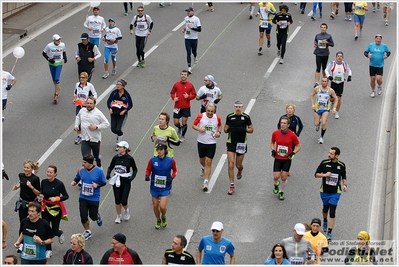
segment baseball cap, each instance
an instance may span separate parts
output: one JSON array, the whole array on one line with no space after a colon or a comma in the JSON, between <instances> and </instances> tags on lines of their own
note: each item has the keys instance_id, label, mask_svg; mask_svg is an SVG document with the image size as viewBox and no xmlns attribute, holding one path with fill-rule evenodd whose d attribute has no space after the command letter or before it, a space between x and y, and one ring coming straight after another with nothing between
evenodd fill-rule
<instances>
[{"instance_id":1,"label":"baseball cap","mask_svg":"<svg viewBox=\"0 0 399 267\"><path fill-rule=\"evenodd\" d=\"M185 10L186 11L194 11L193 7L190 7Z\"/></svg>"},{"instance_id":2,"label":"baseball cap","mask_svg":"<svg viewBox=\"0 0 399 267\"><path fill-rule=\"evenodd\" d=\"M207 75L207 77L206 75L204 79L207 80L213 81L212 82L216 87L217 83L215 81L213 76L211 75Z\"/></svg>"},{"instance_id":3,"label":"baseball cap","mask_svg":"<svg viewBox=\"0 0 399 267\"><path fill-rule=\"evenodd\" d=\"M109 23L111 21L116 22L114 18L110 18L108 21Z\"/></svg>"},{"instance_id":4,"label":"baseball cap","mask_svg":"<svg viewBox=\"0 0 399 267\"><path fill-rule=\"evenodd\" d=\"M213 223L211 227L211 230L216 230L220 231L223 230L223 225L220 221L217 221L213 222Z\"/></svg>"},{"instance_id":5,"label":"baseball cap","mask_svg":"<svg viewBox=\"0 0 399 267\"><path fill-rule=\"evenodd\" d=\"M59 34L54 34L52 38L53 40L57 40L61 39L61 36L57 35Z\"/></svg>"},{"instance_id":6,"label":"baseball cap","mask_svg":"<svg viewBox=\"0 0 399 267\"><path fill-rule=\"evenodd\" d=\"M304 225L301 223L297 223L294 228L294 229L298 235L304 235L306 230Z\"/></svg>"},{"instance_id":7,"label":"baseball cap","mask_svg":"<svg viewBox=\"0 0 399 267\"><path fill-rule=\"evenodd\" d=\"M82 33L80 38L83 39L88 39L89 37L90 36L86 33Z\"/></svg>"},{"instance_id":8,"label":"baseball cap","mask_svg":"<svg viewBox=\"0 0 399 267\"><path fill-rule=\"evenodd\" d=\"M125 148L129 148L129 144L125 141L122 141L118 143L117 146L124 147Z\"/></svg>"},{"instance_id":9,"label":"baseball cap","mask_svg":"<svg viewBox=\"0 0 399 267\"><path fill-rule=\"evenodd\" d=\"M161 148L159 149L165 149L166 151L167 147L166 144L160 143L159 142L156 146L156 150L157 149Z\"/></svg>"}]
</instances>

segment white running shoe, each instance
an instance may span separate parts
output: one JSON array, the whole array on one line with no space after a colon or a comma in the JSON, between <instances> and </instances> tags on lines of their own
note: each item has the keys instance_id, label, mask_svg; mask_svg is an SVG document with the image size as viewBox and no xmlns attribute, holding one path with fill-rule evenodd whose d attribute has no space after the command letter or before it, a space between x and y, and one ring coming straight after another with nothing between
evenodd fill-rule
<instances>
[{"instance_id":1,"label":"white running shoe","mask_svg":"<svg viewBox=\"0 0 399 267\"><path fill-rule=\"evenodd\" d=\"M206 192L208 191L209 181L208 180L204 180L204 182L202 188L203 191Z\"/></svg>"},{"instance_id":2,"label":"white running shoe","mask_svg":"<svg viewBox=\"0 0 399 267\"><path fill-rule=\"evenodd\" d=\"M101 77L104 79L107 79L109 76L109 72L108 72L104 73L105 74Z\"/></svg>"},{"instance_id":3,"label":"white running shoe","mask_svg":"<svg viewBox=\"0 0 399 267\"><path fill-rule=\"evenodd\" d=\"M192 68L190 67L188 67L188 73L191 74L192 74Z\"/></svg>"},{"instance_id":4,"label":"white running shoe","mask_svg":"<svg viewBox=\"0 0 399 267\"><path fill-rule=\"evenodd\" d=\"M198 62L198 57L199 56L195 57L194 64L197 64Z\"/></svg>"},{"instance_id":5,"label":"white running shoe","mask_svg":"<svg viewBox=\"0 0 399 267\"><path fill-rule=\"evenodd\" d=\"M122 215L120 214L119 216L118 214L115 220L115 223L120 224L121 222Z\"/></svg>"},{"instance_id":6,"label":"white running shoe","mask_svg":"<svg viewBox=\"0 0 399 267\"><path fill-rule=\"evenodd\" d=\"M204 171L205 169L201 167L200 176L203 177L204 175Z\"/></svg>"},{"instance_id":7,"label":"white running shoe","mask_svg":"<svg viewBox=\"0 0 399 267\"><path fill-rule=\"evenodd\" d=\"M339 112L336 112L335 115L335 119L339 119Z\"/></svg>"},{"instance_id":8,"label":"white running shoe","mask_svg":"<svg viewBox=\"0 0 399 267\"><path fill-rule=\"evenodd\" d=\"M319 144L323 144L324 142L323 137L320 136L318 140Z\"/></svg>"},{"instance_id":9,"label":"white running shoe","mask_svg":"<svg viewBox=\"0 0 399 267\"><path fill-rule=\"evenodd\" d=\"M374 98L376 94L375 91L376 90L372 90L371 94L370 95L371 98Z\"/></svg>"},{"instance_id":10,"label":"white running shoe","mask_svg":"<svg viewBox=\"0 0 399 267\"><path fill-rule=\"evenodd\" d=\"M130 214L128 210L125 210L123 218L126 222L127 221L130 219Z\"/></svg>"},{"instance_id":11,"label":"white running shoe","mask_svg":"<svg viewBox=\"0 0 399 267\"><path fill-rule=\"evenodd\" d=\"M377 91L378 95L380 95L382 94L382 86L378 86L378 93Z\"/></svg>"},{"instance_id":12,"label":"white running shoe","mask_svg":"<svg viewBox=\"0 0 399 267\"><path fill-rule=\"evenodd\" d=\"M116 68L113 68L112 71L111 75L114 76L116 75Z\"/></svg>"}]
</instances>

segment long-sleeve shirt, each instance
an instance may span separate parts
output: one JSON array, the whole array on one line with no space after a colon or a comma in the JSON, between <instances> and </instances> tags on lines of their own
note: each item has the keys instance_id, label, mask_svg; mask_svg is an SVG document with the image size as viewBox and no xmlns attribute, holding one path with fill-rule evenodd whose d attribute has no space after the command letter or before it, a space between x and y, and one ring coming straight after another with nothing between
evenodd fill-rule
<instances>
[{"instance_id":1,"label":"long-sleeve shirt","mask_svg":"<svg viewBox=\"0 0 399 267\"><path fill-rule=\"evenodd\" d=\"M82 108L77 115L75 121L75 127L81 125L82 135L82 140L87 141L93 142L97 142L101 141L101 130L109 127L110 126L109 122L103 113L99 109L95 108L89 112L86 108ZM95 130L90 130L89 127L90 124L95 124L98 128Z\"/></svg>"},{"instance_id":2,"label":"long-sleeve shirt","mask_svg":"<svg viewBox=\"0 0 399 267\"><path fill-rule=\"evenodd\" d=\"M115 89L110 95L107 101L107 105L109 109L113 108L112 109L113 114L118 115L124 110L126 110L126 111L125 115L133 106L133 102L131 97L129 93L124 89L123 91L124 91L122 95L119 95L118 89Z\"/></svg>"},{"instance_id":3,"label":"long-sleeve shirt","mask_svg":"<svg viewBox=\"0 0 399 267\"><path fill-rule=\"evenodd\" d=\"M330 47L334 47L334 43L333 39L331 35L327 33L317 33L314 39L314 44L317 45L317 48L315 48L314 53L317 56L329 56L330 52L329 49ZM327 39L327 43L323 43L322 41Z\"/></svg>"},{"instance_id":4,"label":"long-sleeve shirt","mask_svg":"<svg viewBox=\"0 0 399 267\"><path fill-rule=\"evenodd\" d=\"M196 96L196 92L194 87L192 83L188 81L187 80L184 84L182 81L179 81L174 84L170 93L171 99L174 100L176 96L177 98L178 96L178 101L175 102L174 107L175 108L190 108L190 101L194 99ZM186 93L188 94L188 98L185 98L184 95Z\"/></svg>"}]
</instances>

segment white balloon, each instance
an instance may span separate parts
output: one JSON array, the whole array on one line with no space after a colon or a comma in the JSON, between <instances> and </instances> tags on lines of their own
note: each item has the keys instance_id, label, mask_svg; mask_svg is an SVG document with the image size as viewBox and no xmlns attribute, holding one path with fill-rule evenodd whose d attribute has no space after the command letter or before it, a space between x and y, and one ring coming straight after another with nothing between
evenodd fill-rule
<instances>
[{"instance_id":1,"label":"white balloon","mask_svg":"<svg viewBox=\"0 0 399 267\"><path fill-rule=\"evenodd\" d=\"M16 47L13 51L13 53L14 57L18 59L23 57L25 53L25 50L21 47Z\"/></svg>"},{"instance_id":2,"label":"white balloon","mask_svg":"<svg viewBox=\"0 0 399 267\"><path fill-rule=\"evenodd\" d=\"M90 2L90 6L93 8L94 7L98 7L101 3L102 2Z\"/></svg>"},{"instance_id":3,"label":"white balloon","mask_svg":"<svg viewBox=\"0 0 399 267\"><path fill-rule=\"evenodd\" d=\"M141 3L145 6L150 4L152 2L143 2Z\"/></svg>"}]
</instances>

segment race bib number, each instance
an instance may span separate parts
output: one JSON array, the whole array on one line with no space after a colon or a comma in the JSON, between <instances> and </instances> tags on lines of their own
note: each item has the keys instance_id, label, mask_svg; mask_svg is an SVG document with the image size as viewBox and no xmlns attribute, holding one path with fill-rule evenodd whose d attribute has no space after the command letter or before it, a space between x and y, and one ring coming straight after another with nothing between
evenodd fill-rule
<instances>
[{"instance_id":1,"label":"race bib number","mask_svg":"<svg viewBox=\"0 0 399 267\"><path fill-rule=\"evenodd\" d=\"M118 51L119 50L113 50L109 53L112 55L116 55ZM115 41L115 43L116 43L116 42Z\"/></svg>"},{"instance_id":2,"label":"race bib number","mask_svg":"<svg viewBox=\"0 0 399 267\"><path fill-rule=\"evenodd\" d=\"M173 111L176 115L177 114L180 112L180 108L174 108Z\"/></svg>"},{"instance_id":3,"label":"race bib number","mask_svg":"<svg viewBox=\"0 0 399 267\"><path fill-rule=\"evenodd\" d=\"M24 255L25 257L32 258L36 258L36 245L32 244L33 245L24 243L23 249Z\"/></svg>"},{"instance_id":4,"label":"race bib number","mask_svg":"<svg viewBox=\"0 0 399 267\"><path fill-rule=\"evenodd\" d=\"M330 177L326 177L326 184L332 186L337 186L338 182L338 174L336 174L332 173Z\"/></svg>"},{"instance_id":5,"label":"race bib number","mask_svg":"<svg viewBox=\"0 0 399 267\"><path fill-rule=\"evenodd\" d=\"M261 28L268 28L268 24L269 26L268 21L262 21L261 26Z\"/></svg>"},{"instance_id":6,"label":"race bib number","mask_svg":"<svg viewBox=\"0 0 399 267\"><path fill-rule=\"evenodd\" d=\"M290 259L289 260L291 265L303 265L304 263L304 258L302 257L290 257Z\"/></svg>"},{"instance_id":7,"label":"race bib number","mask_svg":"<svg viewBox=\"0 0 399 267\"><path fill-rule=\"evenodd\" d=\"M166 176L161 176L155 175L154 183L155 187L161 188L165 188L166 186Z\"/></svg>"},{"instance_id":8,"label":"race bib number","mask_svg":"<svg viewBox=\"0 0 399 267\"><path fill-rule=\"evenodd\" d=\"M145 25L137 25L138 29L141 31L147 30L145 28Z\"/></svg>"},{"instance_id":9,"label":"race bib number","mask_svg":"<svg viewBox=\"0 0 399 267\"><path fill-rule=\"evenodd\" d=\"M318 97L318 106L319 110L327 110L327 105L329 96L326 94L319 94Z\"/></svg>"},{"instance_id":10,"label":"race bib number","mask_svg":"<svg viewBox=\"0 0 399 267\"><path fill-rule=\"evenodd\" d=\"M282 157L285 157L288 153L288 147L286 146L278 145L277 148L277 154Z\"/></svg>"},{"instance_id":11,"label":"race bib number","mask_svg":"<svg viewBox=\"0 0 399 267\"><path fill-rule=\"evenodd\" d=\"M213 125L205 125L204 127L206 131L206 133L210 133L214 132L214 128Z\"/></svg>"},{"instance_id":12,"label":"race bib number","mask_svg":"<svg viewBox=\"0 0 399 267\"><path fill-rule=\"evenodd\" d=\"M237 143L236 148L236 153L241 154L245 154L246 150L246 144L244 143Z\"/></svg>"},{"instance_id":13,"label":"race bib number","mask_svg":"<svg viewBox=\"0 0 399 267\"><path fill-rule=\"evenodd\" d=\"M280 28L283 29L287 28L288 24L288 22L286 21L281 21L281 23Z\"/></svg>"},{"instance_id":14,"label":"race bib number","mask_svg":"<svg viewBox=\"0 0 399 267\"><path fill-rule=\"evenodd\" d=\"M186 33L188 35L192 34L191 33L191 31L190 30L186 30L185 34Z\"/></svg>"},{"instance_id":15,"label":"race bib number","mask_svg":"<svg viewBox=\"0 0 399 267\"><path fill-rule=\"evenodd\" d=\"M326 47L326 43L323 43L323 40L318 40L318 48L323 49L327 48Z\"/></svg>"},{"instance_id":16,"label":"race bib number","mask_svg":"<svg viewBox=\"0 0 399 267\"><path fill-rule=\"evenodd\" d=\"M98 29L93 29L92 31L94 35L99 35L100 34L100 30Z\"/></svg>"},{"instance_id":17,"label":"race bib number","mask_svg":"<svg viewBox=\"0 0 399 267\"><path fill-rule=\"evenodd\" d=\"M92 184L82 183L82 194L86 196L92 196L94 192L94 188L93 188Z\"/></svg>"},{"instance_id":18,"label":"race bib number","mask_svg":"<svg viewBox=\"0 0 399 267\"><path fill-rule=\"evenodd\" d=\"M53 59L58 60L62 59L61 58L61 55L55 55L54 54Z\"/></svg>"},{"instance_id":19,"label":"race bib number","mask_svg":"<svg viewBox=\"0 0 399 267\"><path fill-rule=\"evenodd\" d=\"M342 77L338 76L335 76L334 79L334 81L342 81Z\"/></svg>"}]
</instances>

